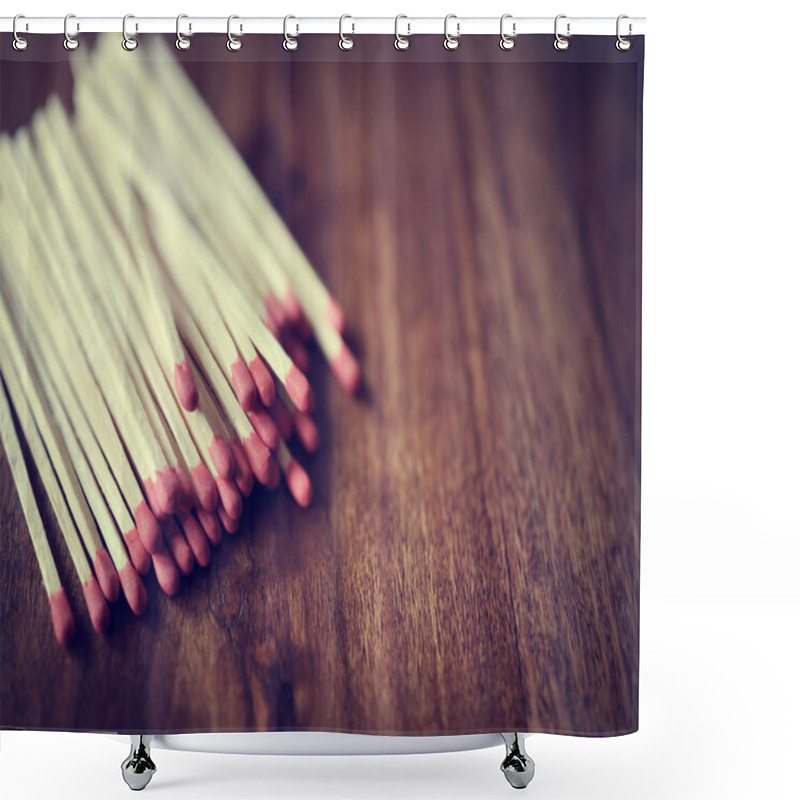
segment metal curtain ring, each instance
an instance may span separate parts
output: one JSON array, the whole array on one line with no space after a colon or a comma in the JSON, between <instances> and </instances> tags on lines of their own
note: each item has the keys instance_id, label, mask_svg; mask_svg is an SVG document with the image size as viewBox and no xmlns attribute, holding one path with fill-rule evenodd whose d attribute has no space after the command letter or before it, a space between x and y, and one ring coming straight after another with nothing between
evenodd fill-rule
<instances>
[{"instance_id":1,"label":"metal curtain ring","mask_svg":"<svg viewBox=\"0 0 800 800\"><path fill-rule=\"evenodd\" d=\"M345 14L340 17L339 24L339 48L345 51L352 49L354 47L354 43L353 39L344 35L343 30L344 19L352 19L351 15ZM355 23L352 23L352 32L355 32Z\"/></svg>"},{"instance_id":2,"label":"metal curtain ring","mask_svg":"<svg viewBox=\"0 0 800 800\"><path fill-rule=\"evenodd\" d=\"M616 29L617 40L615 44L616 48L621 52L626 52L631 49L632 43L630 39L622 37L620 31L620 24L623 19L629 19L628 15L621 15L617 18ZM628 34L632 34L632 26L629 22L628 27Z\"/></svg>"},{"instance_id":3,"label":"metal curtain ring","mask_svg":"<svg viewBox=\"0 0 800 800\"><path fill-rule=\"evenodd\" d=\"M13 35L13 40L12 44L15 50L21 52L27 49L29 44L28 40L18 34L18 21L26 18L21 13L13 17L12 29ZM27 22L25 25L27 31Z\"/></svg>"},{"instance_id":4,"label":"metal curtain ring","mask_svg":"<svg viewBox=\"0 0 800 800\"><path fill-rule=\"evenodd\" d=\"M284 18L283 33L284 35L283 48L288 51L293 51L297 49L299 44L298 40L290 36L288 32L288 24L289 20L294 20L297 18L292 15L288 15ZM297 26L297 31L299 34L299 26Z\"/></svg>"},{"instance_id":5,"label":"metal curtain ring","mask_svg":"<svg viewBox=\"0 0 800 800\"><path fill-rule=\"evenodd\" d=\"M122 28L122 36L123 36L121 44L122 48L127 51L134 51L138 46L138 41L135 36L130 36L127 32L127 21L130 19L135 19L134 15L128 14L123 17ZM138 22L135 25L135 30L138 31Z\"/></svg>"},{"instance_id":6,"label":"metal curtain ring","mask_svg":"<svg viewBox=\"0 0 800 800\"><path fill-rule=\"evenodd\" d=\"M397 50L403 51L408 49L410 45L410 41L407 37L411 35L411 31L410 22L407 23L407 33L406 37L400 35L399 30L399 23L401 19L409 19L405 14L400 14L395 19L395 40L394 45Z\"/></svg>"},{"instance_id":7,"label":"metal curtain ring","mask_svg":"<svg viewBox=\"0 0 800 800\"><path fill-rule=\"evenodd\" d=\"M460 43L458 38L460 34L460 23L457 19L457 15L453 14L449 14L445 17L444 24L444 40L443 44L445 48L450 51L456 50L459 46ZM456 32L455 37L448 32L448 24L450 19L456 19Z\"/></svg>"},{"instance_id":8,"label":"metal curtain ring","mask_svg":"<svg viewBox=\"0 0 800 800\"><path fill-rule=\"evenodd\" d=\"M232 15L228 17L227 28L227 32L228 40L226 45L229 51L236 52L240 50L242 46L242 40L232 34L231 27L232 21L240 18L236 15ZM240 33L242 29L240 24Z\"/></svg>"},{"instance_id":9,"label":"metal curtain ring","mask_svg":"<svg viewBox=\"0 0 800 800\"><path fill-rule=\"evenodd\" d=\"M504 32L504 24L506 19L512 19L512 14L503 14L500 20L500 40L499 44L500 48L506 51L513 49L515 46L515 39L512 37L516 36L516 22L512 22L512 32L510 36Z\"/></svg>"},{"instance_id":10,"label":"metal curtain ring","mask_svg":"<svg viewBox=\"0 0 800 800\"><path fill-rule=\"evenodd\" d=\"M176 19L176 48L182 51L188 50L191 45L191 41L181 33L180 26L181 20L188 18L188 14L179 14ZM191 34L192 27L190 21L189 26L189 31Z\"/></svg>"},{"instance_id":11,"label":"metal curtain ring","mask_svg":"<svg viewBox=\"0 0 800 800\"><path fill-rule=\"evenodd\" d=\"M66 50L72 51L78 48L79 42L77 38L70 35L68 31L68 24L70 19L76 18L76 14L67 14L64 19L64 40L63 45ZM76 32L80 30L79 23L76 23Z\"/></svg>"},{"instance_id":12,"label":"metal curtain ring","mask_svg":"<svg viewBox=\"0 0 800 800\"><path fill-rule=\"evenodd\" d=\"M558 29L560 20L568 17L564 14L560 14L555 17L554 28L554 33L555 37L554 44L555 49L562 51L569 49L570 44L569 39L560 35ZM570 36L570 24L568 21L567 26L567 35Z\"/></svg>"}]
</instances>

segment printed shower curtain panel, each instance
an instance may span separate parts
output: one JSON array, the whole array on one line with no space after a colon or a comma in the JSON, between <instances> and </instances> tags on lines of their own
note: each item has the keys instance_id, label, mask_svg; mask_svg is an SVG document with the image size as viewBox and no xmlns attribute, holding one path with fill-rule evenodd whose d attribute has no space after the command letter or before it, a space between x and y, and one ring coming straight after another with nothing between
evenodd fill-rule
<instances>
[{"instance_id":1,"label":"printed shower curtain panel","mask_svg":"<svg viewBox=\"0 0 800 800\"><path fill-rule=\"evenodd\" d=\"M360 36L347 52L330 36L309 36L292 53L274 36L250 37L237 53L225 48L225 36L198 37L181 53L171 37L148 36L127 53L116 36L81 36L80 47L68 53L57 36L36 38L24 53L0 42L0 312L2 385L0 725L7 728L145 733L317 731L426 736L511 731L613 736L638 729L642 39L621 53L610 36L575 37L568 51L555 49L552 36L530 36L504 52L493 35L465 37L456 51L443 49L441 37L418 37L402 52L386 36Z\"/></svg>"}]
</instances>

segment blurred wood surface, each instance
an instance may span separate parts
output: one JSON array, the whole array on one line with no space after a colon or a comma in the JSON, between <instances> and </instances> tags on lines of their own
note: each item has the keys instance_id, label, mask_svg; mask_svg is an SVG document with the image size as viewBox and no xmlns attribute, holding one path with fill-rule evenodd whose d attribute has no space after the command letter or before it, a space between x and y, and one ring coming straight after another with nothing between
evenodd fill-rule
<instances>
[{"instance_id":1,"label":"blurred wood surface","mask_svg":"<svg viewBox=\"0 0 800 800\"><path fill-rule=\"evenodd\" d=\"M330 37L302 40L302 50L319 58L258 60L256 40L248 39L240 59L228 57L218 36L194 42L186 67L348 315L350 340L363 366L364 389L356 399L341 392L317 352L311 372L322 444L318 454L301 457L313 481L316 498L308 511L293 505L285 488L252 496L239 531L215 550L210 567L191 574L174 600L163 596L149 575L149 611L139 620L118 602L107 637L93 635L72 568L47 503L42 504L58 563L77 614L78 637L68 652L58 647L51 632L47 600L6 462L0 460L0 624L0 725L8 727L155 732L295 729L410 734L513 730L605 734L636 730L638 655L640 305L638 65L527 62L501 53L493 36L449 63L438 38L412 40L417 60L364 61L368 48L395 48L357 37L362 60L347 60ZM54 90L69 93L69 65L16 56L4 40L0 76L3 130L14 130ZM58 37L35 37L35 48L62 48Z\"/></svg>"}]
</instances>

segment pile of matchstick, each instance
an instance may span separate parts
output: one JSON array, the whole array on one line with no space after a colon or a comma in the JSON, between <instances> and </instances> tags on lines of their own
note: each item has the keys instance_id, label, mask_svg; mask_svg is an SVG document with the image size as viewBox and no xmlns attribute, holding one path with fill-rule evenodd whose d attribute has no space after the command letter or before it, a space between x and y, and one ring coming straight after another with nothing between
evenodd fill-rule
<instances>
[{"instance_id":1,"label":"pile of matchstick","mask_svg":"<svg viewBox=\"0 0 800 800\"><path fill-rule=\"evenodd\" d=\"M311 503L311 482L286 445L292 434L309 453L318 447L318 432L312 418L313 396L307 376L310 342L314 339L344 389L354 393L359 383L359 366L342 338L345 321L340 309L182 69L158 40L150 57L133 62L110 56L121 51L115 40L99 44L92 56L74 59L74 115L52 97L26 127L0 139L0 353L0 433L49 599L56 639L66 645L76 625L39 513L11 412L12 406L81 584L92 626L100 633L110 624L110 606L122 593L135 615L144 613L148 599L142 578L152 567L159 587L172 596L196 565L208 566L214 545L238 528L244 501L258 483L274 489L282 477L299 506Z\"/></svg>"}]
</instances>

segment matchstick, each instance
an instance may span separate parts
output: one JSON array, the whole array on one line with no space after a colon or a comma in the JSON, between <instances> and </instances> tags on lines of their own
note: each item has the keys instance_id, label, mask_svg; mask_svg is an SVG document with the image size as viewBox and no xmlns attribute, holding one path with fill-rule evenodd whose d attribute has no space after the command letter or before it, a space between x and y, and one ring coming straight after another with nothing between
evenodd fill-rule
<instances>
[{"instance_id":1,"label":"matchstick","mask_svg":"<svg viewBox=\"0 0 800 800\"><path fill-rule=\"evenodd\" d=\"M214 545L219 545L222 539L220 522L216 512L212 514L204 511L203 509L196 509L195 514L209 542Z\"/></svg>"},{"instance_id":2,"label":"matchstick","mask_svg":"<svg viewBox=\"0 0 800 800\"><path fill-rule=\"evenodd\" d=\"M178 527L175 520L171 517L162 521L162 528L164 535L165 541L175 563L183 576L189 576L194 568L195 562L193 553L182 532Z\"/></svg>"},{"instance_id":3,"label":"matchstick","mask_svg":"<svg viewBox=\"0 0 800 800\"><path fill-rule=\"evenodd\" d=\"M319 444L319 433L316 425L310 415L299 411L287 394L279 386L278 391L278 400L273 411L273 416L276 417L282 413L278 408L284 410L289 419L289 430L294 430L307 452L311 453L316 452ZM289 437L281 434L285 440Z\"/></svg>"},{"instance_id":4,"label":"matchstick","mask_svg":"<svg viewBox=\"0 0 800 800\"><path fill-rule=\"evenodd\" d=\"M203 567L209 566L211 556L209 542L203 529L197 518L192 513L179 516L179 523L186 541L190 548L196 563Z\"/></svg>"},{"instance_id":5,"label":"matchstick","mask_svg":"<svg viewBox=\"0 0 800 800\"><path fill-rule=\"evenodd\" d=\"M284 440L288 441L294 430L294 424L293 419L283 399L284 395L280 394L271 410L272 416L278 429L280 437Z\"/></svg>"},{"instance_id":6,"label":"matchstick","mask_svg":"<svg viewBox=\"0 0 800 800\"><path fill-rule=\"evenodd\" d=\"M63 587L47 540L43 523L36 503L20 445L14 426L8 401L4 389L0 383L0 437L7 462L9 466L26 522L49 601L51 618L56 639L65 648L74 634L75 626L73 614L65 591Z\"/></svg>"},{"instance_id":7,"label":"matchstick","mask_svg":"<svg viewBox=\"0 0 800 800\"><path fill-rule=\"evenodd\" d=\"M291 494L301 507L308 507L312 500L312 488L310 480L306 472L292 456L285 443L281 439L277 452L278 463L284 475Z\"/></svg>"},{"instance_id":8,"label":"matchstick","mask_svg":"<svg viewBox=\"0 0 800 800\"><path fill-rule=\"evenodd\" d=\"M244 450L238 440L233 438L230 444L236 465L235 480L237 487L244 498L249 497L253 491L255 480Z\"/></svg>"}]
</instances>

